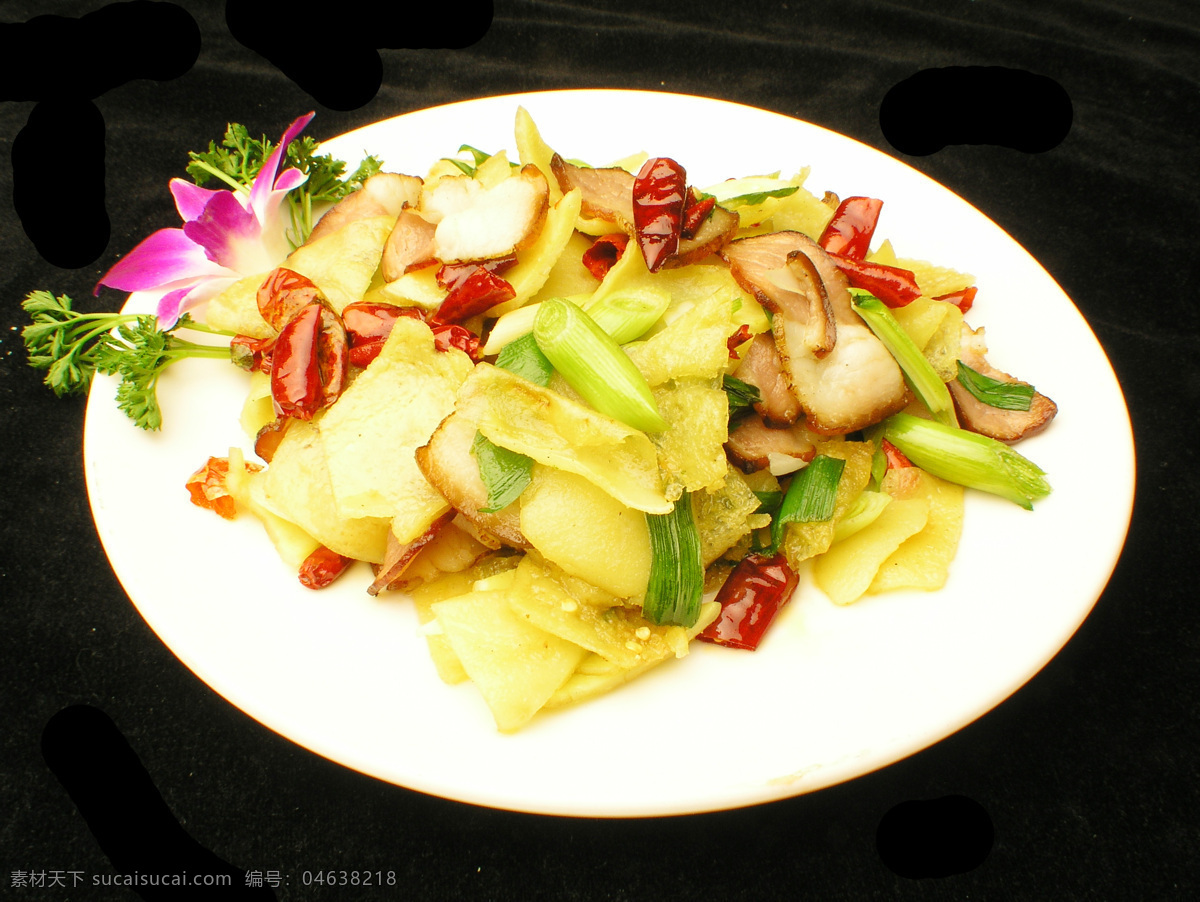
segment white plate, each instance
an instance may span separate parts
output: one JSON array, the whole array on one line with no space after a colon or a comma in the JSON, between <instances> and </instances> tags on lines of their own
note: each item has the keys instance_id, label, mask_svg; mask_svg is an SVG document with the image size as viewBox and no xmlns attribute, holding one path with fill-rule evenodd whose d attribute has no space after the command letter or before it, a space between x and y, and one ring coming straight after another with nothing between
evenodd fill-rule
<instances>
[{"instance_id":1,"label":"white plate","mask_svg":"<svg viewBox=\"0 0 1200 902\"><path fill-rule=\"evenodd\" d=\"M661 815L723 809L798 795L862 775L933 744L991 709L1033 676L1073 634L1103 590L1123 545L1133 501L1134 459L1128 413L1109 363L1082 316L1046 272L992 221L929 178L882 153L819 127L758 109L689 96L617 91L567 91L480 99L407 114L325 142L331 152L355 162L364 151L380 154L389 169L419 174L463 143L516 156L512 122L519 103L529 110L548 143L565 155L601 164L641 151L678 158L694 184L811 166L810 190L876 196L886 201L877 238L889 237L898 252L976 274L979 293L970 323L986 326L993 363L1035 384L1060 405L1051 429L1020 447L1048 472L1054 493L1031 513L990 496L969 492L963 540L948 585L937 593L894 593L839 609L805 582L758 653L704 646L604 698L537 719L517 735L500 735L472 685L448 687L437 679L411 606L402 598L370 599L366 566L322 592L306 591L280 562L252 516L230 523L190 504L182 483L207 457L247 443L236 424L246 382L237 369L187 360L164 377L160 390L166 425L161 434L144 434L116 410L109 380L99 380L86 409L85 467L95 521L112 566L144 618L173 652L212 688L265 725L318 754L386 781L451 799L530 812L587 816Z\"/></svg>"}]
</instances>

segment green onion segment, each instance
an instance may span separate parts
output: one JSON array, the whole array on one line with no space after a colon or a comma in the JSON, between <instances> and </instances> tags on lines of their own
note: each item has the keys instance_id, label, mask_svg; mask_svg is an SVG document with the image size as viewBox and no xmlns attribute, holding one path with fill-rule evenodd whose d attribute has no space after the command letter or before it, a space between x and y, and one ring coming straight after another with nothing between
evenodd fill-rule
<instances>
[{"instance_id":1,"label":"green onion segment","mask_svg":"<svg viewBox=\"0 0 1200 902\"><path fill-rule=\"evenodd\" d=\"M501 510L517 499L531 481L533 462L532 458L494 444L481 433L477 431L472 447L472 452L476 459L481 479L488 492L487 506L480 509L484 513L493 513ZM531 332L505 345L497 356L496 366L511 372L543 387L548 386L554 368L538 347Z\"/></svg>"},{"instance_id":2,"label":"green onion segment","mask_svg":"<svg viewBox=\"0 0 1200 902\"><path fill-rule=\"evenodd\" d=\"M819 454L806 466L796 473L771 524L771 550L777 550L783 537L784 527L791 522L820 522L830 520L834 513L838 487L846 462L842 459Z\"/></svg>"},{"instance_id":3,"label":"green onion segment","mask_svg":"<svg viewBox=\"0 0 1200 902\"><path fill-rule=\"evenodd\" d=\"M925 357L882 301L867 293L852 292L853 302L856 311L871 330L880 340L897 361L909 386L937 421L948 426L958 426L950 391Z\"/></svg>"},{"instance_id":4,"label":"green onion segment","mask_svg":"<svg viewBox=\"0 0 1200 902\"><path fill-rule=\"evenodd\" d=\"M699 533L694 520L690 493L684 493L669 514L647 514L652 556L650 577L642 607L644 618L656 624L677 624L689 628L695 624L699 617L703 592L704 572Z\"/></svg>"},{"instance_id":5,"label":"green onion segment","mask_svg":"<svg viewBox=\"0 0 1200 902\"><path fill-rule=\"evenodd\" d=\"M1031 511L1033 502L1049 496L1051 489L1041 468L1003 443L982 435L900 412L884 421L884 437L895 446L916 465L938 477L959 484L1001 496Z\"/></svg>"},{"instance_id":6,"label":"green onion segment","mask_svg":"<svg viewBox=\"0 0 1200 902\"><path fill-rule=\"evenodd\" d=\"M599 327L611 337L617 345L621 345L642 337L663 315L670 303L671 295L665 291L649 289L640 293L606 296L586 307L586 311Z\"/></svg>"},{"instance_id":7,"label":"green onion segment","mask_svg":"<svg viewBox=\"0 0 1200 902\"><path fill-rule=\"evenodd\" d=\"M1025 383L1000 381L976 371L959 360L957 362L959 383L973 396L982 403L997 409L1023 411L1030 410L1035 391L1034 387Z\"/></svg>"},{"instance_id":8,"label":"green onion segment","mask_svg":"<svg viewBox=\"0 0 1200 902\"><path fill-rule=\"evenodd\" d=\"M564 299L549 299L541 303L533 325L533 332L537 345L570 386L598 411L637 429L647 432L662 432L669 426L659 412L648 384L627 354L591 317L576 305Z\"/></svg>"}]
</instances>

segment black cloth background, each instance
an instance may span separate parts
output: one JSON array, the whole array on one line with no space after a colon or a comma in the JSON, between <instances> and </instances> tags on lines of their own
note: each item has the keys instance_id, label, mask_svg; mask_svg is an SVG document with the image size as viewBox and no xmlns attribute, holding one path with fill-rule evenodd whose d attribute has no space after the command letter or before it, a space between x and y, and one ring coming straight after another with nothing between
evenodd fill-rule
<instances>
[{"instance_id":1,"label":"black cloth background","mask_svg":"<svg viewBox=\"0 0 1200 902\"><path fill-rule=\"evenodd\" d=\"M273 64L232 37L221 4L179 0L200 29L197 63L178 78L130 80L94 100L105 124L108 241L95 261L66 268L43 260L12 207L11 147L35 107L29 96L0 103L0 456L0 658L2 665L0 881L14 898L125 899L137 890L95 887L16 889L16 871L115 873L114 839L82 814L42 754L43 734L63 709L86 704L108 716L131 747L185 835L235 871L281 872L291 879L272 893L282 899L384 898L380 889L299 885L302 870L395 871L398 882L385 896L414 899L1183 899L1197 892L1200 617L1193 584L1197 491L1194 414L1200 394L1196 313L1200 112L1200 9L1191 0L864 0L664 4L498 0L486 36L461 49L381 49L382 85L370 100L348 110L322 105ZM274 135L303 110L319 112L309 133L320 138L405 111L479 96L564 87L656 88L738 101L809 120L891 153L948 186L999 223L1041 262L1080 308L1113 362L1131 411L1138 451L1138 495L1128 543L1109 586L1076 636L1042 672L998 708L927 751L847 784L757 808L669 819L603 820L549 818L472 807L387 785L322 759L263 727L208 689L153 634L120 589L94 533L82 475L83 402L55 399L23 361L19 300L41 286L88 301L98 275L153 228L178 224L165 182L231 120ZM1045 76L1065 88L1074 113L1066 140L1044 153L962 143L922 157L892 149L879 123L887 90L920 70L948 66L1001 66ZM995 839L981 866L944 878L907 876L876 844L880 823L901 802L963 796L985 811ZM312 44L298 48L319 69L347 30L372 28L351 5L313 13ZM75 17L102 8L98 2L17 3L0 5L0 20L16 24L46 13ZM636 123L595 122L596 129L625 129L636 146ZM53 69L70 63L48 47L39 64ZM1105 454L1105 425L1098 424L1091 454ZM437 28L454 29L454 4L446 4ZM71 179L71 171L52 170L47 181ZM690 138L703 123L679 124Z\"/></svg>"}]
</instances>

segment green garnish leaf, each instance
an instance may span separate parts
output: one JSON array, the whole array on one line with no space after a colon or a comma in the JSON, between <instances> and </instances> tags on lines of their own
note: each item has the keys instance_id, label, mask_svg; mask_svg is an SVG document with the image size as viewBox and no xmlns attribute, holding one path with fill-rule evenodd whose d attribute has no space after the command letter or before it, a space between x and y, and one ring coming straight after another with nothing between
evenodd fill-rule
<instances>
[{"instance_id":1,"label":"green garnish leaf","mask_svg":"<svg viewBox=\"0 0 1200 902\"><path fill-rule=\"evenodd\" d=\"M642 607L643 617L655 624L676 624L686 627L694 626L699 617L703 592L704 571L699 534L694 518L690 492L685 494L675 502L673 510L667 514L647 514L652 556L650 577Z\"/></svg>"},{"instance_id":2,"label":"green garnish leaf","mask_svg":"<svg viewBox=\"0 0 1200 902\"><path fill-rule=\"evenodd\" d=\"M477 461L480 476L488 492L487 506L479 509L484 513L494 513L505 508L519 497L531 481L533 460L529 457L494 444L481 433L477 432L471 450Z\"/></svg>"},{"instance_id":3,"label":"green garnish leaf","mask_svg":"<svg viewBox=\"0 0 1200 902\"><path fill-rule=\"evenodd\" d=\"M790 196L799 190L799 186L790 186L782 188L739 195L719 201L720 205L728 209L740 206L761 204L769 198L780 198Z\"/></svg>"},{"instance_id":4,"label":"green garnish leaf","mask_svg":"<svg viewBox=\"0 0 1200 902\"><path fill-rule=\"evenodd\" d=\"M992 407L1005 410L1026 411L1030 409L1035 390L1033 386L1023 383L1001 381L980 373L959 360L957 362L959 383L973 396L982 403Z\"/></svg>"},{"instance_id":5,"label":"green garnish leaf","mask_svg":"<svg viewBox=\"0 0 1200 902\"><path fill-rule=\"evenodd\" d=\"M806 466L795 474L771 525L772 552L777 550L782 540L785 526L792 522L821 522L830 520L834 513L838 488L846 460L819 454Z\"/></svg>"},{"instance_id":6,"label":"green garnish leaf","mask_svg":"<svg viewBox=\"0 0 1200 902\"><path fill-rule=\"evenodd\" d=\"M754 405L762 401L761 394L757 387L730 375L723 375L722 386L728 398L729 416L731 421L751 410Z\"/></svg>"},{"instance_id":7,"label":"green garnish leaf","mask_svg":"<svg viewBox=\"0 0 1200 902\"><path fill-rule=\"evenodd\" d=\"M47 291L33 291L21 303L33 321L21 333L32 368L45 371L44 383L60 397L87 392L96 373L120 375L117 396L118 406L142 429L158 430L163 420L156 396L157 379L170 364L185 357L203 357L227 360L232 359L228 345L203 345L182 339L171 333L180 328L200 328L186 313L168 330L160 330L153 314L83 313L74 310L71 298L63 294L57 297Z\"/></svg>"}]
</instances>

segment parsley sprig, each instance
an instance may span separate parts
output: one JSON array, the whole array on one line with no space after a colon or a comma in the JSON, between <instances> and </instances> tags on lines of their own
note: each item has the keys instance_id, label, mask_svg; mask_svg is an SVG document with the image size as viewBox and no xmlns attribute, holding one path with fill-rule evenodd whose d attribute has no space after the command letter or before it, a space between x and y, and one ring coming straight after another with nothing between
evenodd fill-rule
<instances>
[{"instance_id":1,"label":"parsley sprig","mask_svg":"<svg viewBox=\"0 0 1200 902\"><path fill-rule=\"evenodd\" d=\"M304 243L313 229L313 206L335 202L361 188L366 179L380 171L383 162L373 155L366 156L353 171L347 174L347 164L329 154L317 154L318 143L308 135L292 140L286 151L286 161L280 168L293 167L308 175L306 181L287 195L290 219L288 239L294 248ZM208 151L188 153L190 160L186 172L201 187L212 178L220 179L236 191L247 192L275 145L266 137L253 138L246 127L238 123L230 123L220 144L210 141Z\"/></svg>"},{"instance_id":2,"label":"parsley sprig","mask_svg":"<svg viewBox=\"0 0 1200 902\"><path fill-rule=\"evenodd\" d=\"M182 339L171 333L182 327L205 330L185 314L168 330L158 329L156 316L146 314L82 313L74 310L71 297L33 290L22 302L23 309L30 314L32 322L23 329L22 336L32 368L45 372L44 383L60 397L86 392L97 372L121 377L117 392L118 405L141 429L154 430L161 428L162 416L155 391L159 377L170 364L187 356L230 360L229 345L205 345Z\"/></svg>"}]
</instances>

